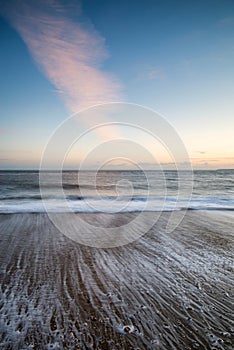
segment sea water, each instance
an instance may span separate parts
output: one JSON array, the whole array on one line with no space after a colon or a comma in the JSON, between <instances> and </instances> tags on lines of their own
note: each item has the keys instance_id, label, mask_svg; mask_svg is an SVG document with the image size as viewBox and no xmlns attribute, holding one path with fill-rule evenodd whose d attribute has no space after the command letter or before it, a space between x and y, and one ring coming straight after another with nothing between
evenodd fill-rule
<instances>
[{"instance_id":1,"label":"sea water","mask_svg":"<svg viewBox=\"0 0 234 350\"><path fill-rule=\"evenodd\" d=\"M201 210L234 210L234 170L198 171L192 173L172 171L101 171L97 172L89 171L82 172L72 171L66 171L59 173L54 171L43 173L43 177L38 171L0 171L0 213L42 212L46 211L55 212L104 212L108 213L145 211L166 211L186 209Z\"/></svg>"}]
</instances>

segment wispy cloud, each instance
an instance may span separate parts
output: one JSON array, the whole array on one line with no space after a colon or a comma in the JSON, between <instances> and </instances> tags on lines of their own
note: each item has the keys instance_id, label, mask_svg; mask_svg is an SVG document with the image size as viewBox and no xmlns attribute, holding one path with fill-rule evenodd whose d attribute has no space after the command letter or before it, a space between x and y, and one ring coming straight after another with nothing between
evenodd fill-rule
<instances>
[{"instance_id":1,"label":"wispy cloud","mask_svg":"<svg viewBox=\"0 0 234 350\"><path fill-rule=\"evenodd\" d=\"M154 67L150 67L146 70L145 74L146 72L146 78L150 79L148 80L153 80L157 79L158 80L162 80L164 78L164 74L161 68Z\"/></svg>"},{"instance_id":2,"label":"wispy cloud","mask_svg":"<svg viewBox=\"0 0 234 350\"><path fill-rule=\"evenodd\" d=\"M203 154L207 153L204 151L196 151L196 153Z\"/></svg>"},{"instance_id":3,"label":"wispy cloud","mask_svg":"<svg viewBox=\"0 0 234 350\"><path fill-rule=\"evenodd\" d=\"M224 17L217 22L219 26L224 27L228 26L232 26L234 23L234 16L227 16L225 17Z\"/></svg>"},{"instance_id":4,"label":"wispy cloud","mask_svg":"<svg viewBox=\"0 0 234 350\"><path fill-rule=\"evenodd\" d=\"M195 169L198 168L202 167L209 169L228 168L234 168L234 157L212 157L214 158L208 157L203 157L205 158L197 157L193 157L191 158L190 158Z\"/></svg>"},{"instance_id":5,"label":"wispy cloud","mask_svg":"<svg viewBox=\"0 0 234 350\"><path fill-rule=\"evenodd\" d=\"M137 81L155 80L159 80L160 81L165 79L165 73L162 68L163 67L160 67L152 65L138 65L136 66L137 70L137 73L135 79Z\"/></svg>"},{"instance_id":6,"label":"wispy cloud","mask_svg":"<svg viewBox=\"0 0 234 350\"><path fill-rule=\"evenodd\" d=\"M14 0L8 2L3 8L3 12L17 30L27 45L32 55L36 62L55 87L57 91L71 112L77 112L82 108L91 106L95 104L114 101L118 101L120 98L121 85L116 77L110 73L104 71L101 66L104 61L108 56L105 46L105 40L98 34L90 23L84 20L81 14L80 6L76 7L63 7L60 2L51 0L35 2L27 0L19 1ZM78 17L78 21L74 21L74 17Z\"/></svg>"}]
</instances>

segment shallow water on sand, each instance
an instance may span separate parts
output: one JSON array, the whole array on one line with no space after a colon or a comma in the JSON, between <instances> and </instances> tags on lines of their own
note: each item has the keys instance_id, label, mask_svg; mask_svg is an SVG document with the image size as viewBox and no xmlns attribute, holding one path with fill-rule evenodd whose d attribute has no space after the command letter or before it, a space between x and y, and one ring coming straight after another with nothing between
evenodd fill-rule
<instances>
[{"instance_id":1,"label":"shallow water on sand","mask_svg":"<svg viewBox=\"0 0 234 350\"><path fill-rule=\"evenodd\" d=\"M0 171L0 213L38 213L45 212L45 208L50 212L70 212L68 211L87 213L97 212L114 213L122 212L161 211L183 210L186 208L196 210L227 210L234 211L234 170L206 171L183 172L166 171L103 171L95 172L89 171L79 172L75 171L53 172L21 171Z\"/></svg>"},{"instance_id":2,"label":"shallow water on sand","mask_svg":"<svg viewBox=\"0 0 234 350\"><path fill-rule=\"evenodd\" d=\"M233 309L233 217L227 213L211 212L188 212L179 227L171 235L165 232L168 213L164 213L154 227L136 242L122 247L110 249L99 249L86 247L72 241L57 231L50 221L46 214L11 214L1 215L0 228L0 346L1 350L12 349L185 349L233 349L234 324ZM132 213L111 215L106 213L108 224L117 226L123 215L126 220L130 220ZM84 220L99 220L99 214L83 214Z\"/></svg>"}]
</instances>

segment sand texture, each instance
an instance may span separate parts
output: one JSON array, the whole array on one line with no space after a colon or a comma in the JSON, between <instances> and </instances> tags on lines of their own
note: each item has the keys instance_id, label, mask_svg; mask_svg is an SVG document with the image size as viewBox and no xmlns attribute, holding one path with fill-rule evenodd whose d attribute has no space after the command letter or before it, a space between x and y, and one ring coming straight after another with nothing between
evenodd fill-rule
<instances>
[{"instance_id":1,"label":"sand texture","mask_svg":"<svg viewBox=\"0 0 234 350\"><path fill-rule=\"evenodd\" d=\"M120 247L108 249L91 248L77 243L60 233L53 225L46 214L8 214L0 216L0 349L36 349L40 350L49 349L142 349L233 349L234 322L233 315L233 240L234 234L233 217L225 213L190 211L176 230L168 235L165 230L168 213L164 213L159 220L149 232L133 243ZM105 225L118 227L121 223L132 219L133 214L105 215ZM104 217L99 214L77 214L85 220L93 222L100 226ZM64 215L62 220L69 220L69 214Z\"/></svg>"}]
</instances>

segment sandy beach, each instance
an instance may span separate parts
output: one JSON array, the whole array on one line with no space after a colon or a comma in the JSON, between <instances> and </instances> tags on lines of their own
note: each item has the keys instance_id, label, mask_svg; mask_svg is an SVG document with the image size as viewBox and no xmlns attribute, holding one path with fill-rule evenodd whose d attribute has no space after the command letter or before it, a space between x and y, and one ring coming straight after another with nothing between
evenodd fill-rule
<instances>
[{"instance_id":1,"label":"sandy beach","mask_svg":"<svg viewBox=\"0 0 234 350\"><path fill-rule=\"evenodd\" d=\"M175 231L169 234L164 230L169 213L164 213L159 220L149 232L135 242L118 248L100 249L83 246L71 240L59 232L53 225L46 214L0 214L0 278L1 282L0 303L0 346L1 350L12 349L159 349L233 349L234 322L233 315L233 216L225 212L213 212L189 211L180 225ZM105 213L107 225L119 226L121 222L131 220L135 213L115 215ZM76 214L85 220L101 223L104 215L96 214ZM64 214L63 220L69 220L69 214Z\"/></svg>"}]
</instances>

